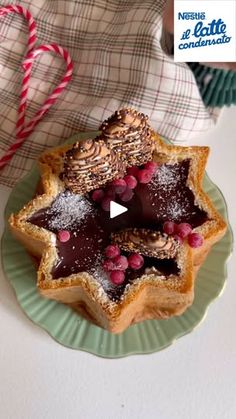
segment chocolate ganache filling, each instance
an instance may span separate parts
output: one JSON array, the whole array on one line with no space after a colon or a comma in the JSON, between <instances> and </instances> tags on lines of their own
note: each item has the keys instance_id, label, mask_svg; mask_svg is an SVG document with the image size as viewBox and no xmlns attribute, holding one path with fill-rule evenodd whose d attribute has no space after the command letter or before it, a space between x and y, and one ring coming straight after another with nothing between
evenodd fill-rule
<instances>
[{"instance_id":1,"label":"chocolate ganache filling","mask_svg":"<svg viewBox=\"0 0 236 419\"><path fill-rule=\"evenodd\" d=\"M124 283L118 287L109 283L109 279L102 268L102 263L104 259L104 250L111 242L111 234L129 228L144 228L155 231L162 231L163 222L170 220L177 223L187 222L194 228L201 225L208 220L207 213L196 205L194 195L187 184L190 160L186 160L172 164L161 164L151 182L147 184L140 184L135 188L133 198L124 204L129 211L111 219L108 212L104 211L100 206L91 199L89 194L82 196L67 190L59 194L49 207L41 209L31 216L28 222L56 233L62 230L70 230L70 239L66 242L57 241L58 260L52 271L52 275L54 279L66 277L72 274L86 271L92 274L104 288L110 298L115 301L120 299L126 286L144 273L147 268L154 268L167 279L171 275L178 275L179 271L175 258L161 259L144 256L144 265L137 271L127 269ZM116 202L123 204L123 202L116 198Z\"/></svg>"}]
</instances>

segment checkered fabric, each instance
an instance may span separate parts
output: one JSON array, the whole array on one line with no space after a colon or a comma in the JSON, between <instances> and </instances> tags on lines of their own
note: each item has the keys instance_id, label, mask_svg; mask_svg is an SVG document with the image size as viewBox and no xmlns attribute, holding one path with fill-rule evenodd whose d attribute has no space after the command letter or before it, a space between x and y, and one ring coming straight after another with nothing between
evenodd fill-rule
<instances>
[{"instance_id":1,"label":"checkered fabric","mask_svg":"<svg viewBox=\"0 0 236 419\"><path fill-rule=\"evenodd\" d=\"M33 162L45 148L61 144L65 139L79 131L96 130L102 121L117 109L126 106L131 106L150 116L152 126L164 137L181 142L211 127L216 119L215 111L204 106L192 72L186 64L182 63L177 64L163 52L160 43L162 28L162 12L164 0L30 0L18 2L22 6L29 9L36 21L37 26L38 44L42 44L55 42L69 50L74 63L74 74L72 80L59 99L14 156L9 164L0 173L0 183L11 186L31 168ZM28 27L23 17L15 14L10 14L0 19L0 152L2 154L14 140L18 104L22 78L21 62L26 51ZM53 87L57 85L64 72L64 62L58 57L51 54L44 54L38 58L33 69L26 120L31 119ZM2 0L1 6L18 3Z\"/></svg>"}]
</instances>

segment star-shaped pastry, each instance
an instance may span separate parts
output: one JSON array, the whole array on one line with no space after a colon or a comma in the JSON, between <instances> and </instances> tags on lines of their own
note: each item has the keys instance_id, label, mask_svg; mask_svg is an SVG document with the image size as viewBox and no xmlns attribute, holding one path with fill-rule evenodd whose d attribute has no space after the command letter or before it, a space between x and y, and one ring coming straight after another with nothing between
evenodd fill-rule
<instances>
[{"instance_id":1,"label":"star-shaped pastry","mask_svg":"<svg viewBox=\"0 0 236 419\"><path fill-rule=\"evenodd\" d=\"M40 293L46 297L71 305L77 310L86 314L92 321L114 333L119 333L133 323L148 319L165 318L183 313L193 300L195 276L212 245L222 237L226 229L225 223L202 188L202 181L209 151L207 147L184 147L167 145L150 128L146 117L134 110L127 109L117 112L101 125L101 134L96 138L46 151L39 159L43 194L38 195L17 214L10 217L10 225L14 234L39 261L37 285ZM128 211L112 219L108 210L110 199L125 205ZM148 160L156 163L156 169L147 182L145 165ZM134 179L136 183L122 192L120 188L125 178L127 185ZM107 255L109 246L113 246L114 254ZM110 274L118 271L122 274Z\"/></svg>"}]
</instances>

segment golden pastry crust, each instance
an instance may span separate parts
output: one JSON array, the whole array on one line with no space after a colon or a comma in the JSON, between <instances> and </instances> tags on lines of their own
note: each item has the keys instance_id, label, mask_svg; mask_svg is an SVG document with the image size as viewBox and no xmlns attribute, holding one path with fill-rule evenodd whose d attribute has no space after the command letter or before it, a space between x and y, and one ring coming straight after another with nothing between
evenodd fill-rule
<instances>
[{"instance_id":1,"label":"golden pastry crust","mask_svg":"<svg viewBox=\"0 0 236 419\"><path fill-rule=\"evenodd\" d=\"M202 189L202 182L209 151L208 147L184 147L168 145L163 142L158 135L152 132L152 136L155 141L155 148L152 159L157 162L174 163L190 158L190 166L187 184L194 194L196 203L199 207L207 212L209 220L194 230L202 235L204 239L203 245L196 249L192 249L185 243L177 249L177 262L181 274L177 277L173 275L166 280L159 272L152 271L135 280L125 288L124 293L119 301L112 301L102 287L94 277L86 272L73 274L65 278L53 279L51 273L53 267L58 257L55 244L56 240L55 234L47 230L34 225L27 221L37 210L49 206L55 198L64 188L64 184L59 175L63 169L63 158L66 152L70 149L72 145L66 145L43 153L39 160L44 194L36 197L17 214L12 214L9 220L12 232L21 241L31 254L41 258L38 274L38 288L40 293L46 297L72 305L74 309L87 314L94 323L114 333L120 333L130 325L147 319L166 318L183 313L192 302L194 297L194 281L197 271L214 243L218 241L224 234L226 230L226 224L214 207L210 199Z\"/></svg>"}]
</instances>

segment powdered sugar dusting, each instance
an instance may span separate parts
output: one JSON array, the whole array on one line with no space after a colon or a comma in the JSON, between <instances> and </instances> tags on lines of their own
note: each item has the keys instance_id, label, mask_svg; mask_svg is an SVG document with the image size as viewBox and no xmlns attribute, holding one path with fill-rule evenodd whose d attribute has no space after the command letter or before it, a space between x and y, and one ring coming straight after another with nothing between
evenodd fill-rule
<instances>
[{"instance_id":1,"label":"powdered sugar dusting","mask_svg":"<svg viewBox=\"0 0 236 419\"><path fill-rule=\"evenodd\" d=\"M82 196L67 191L60 194L52 204L50 208L48 208L46 212L46 216L50 216L49 221L49 228L58 230L71 229L71 228L75 222L78 225L83 221L87 214L91 212L92 208L91 204L86 197Z\"/></svg>"},{"instance_id":2,"label":"powdered sugar dusting","mask_svg":"<svg viewBox=\"0 0 236 419\"><path fill-rule=\"evenodd\" d=\"M91 268L90 268L89 272L97 281L102 287L103 289L106 293L109 291L111 292L116 290L117 286L113 284L110 280L108 275L104 270L102 267L102 255L98 256L95 262Z\"/></svg>"},{"instance_id":3,"label":"powdered sugar dusting","mask_svg":"<svg viewBox=\"0 0 236 419\"><path fill-rule=\"evenodd\" d=\"M156 174L151 183L151 185L160 187L164 190L170 190L176 188L177 184L181 181L181 175L179 171L179 168L175 166L177 165L166 164L162 164L164 165L160 165L156 173Z\"/></svg>"},{"instance_id":4,"label":"powdered sugar dusting","mask_svg":"<svg viewBox=\"0 0 236 419\"><path fill-rule=\"evenodd\" d=\"M101 284L104 290L105 291L109 290L114 286L110 280L107 273L104 271L101 265L98 264L94 266L90 270L91 275L97 280L97 282Z\"/></svg>"},{"instance_id":5,"label":"powdered sugar dusting","mask_svg":"<svg viewBox=\"0 0 236 419\"><path fill-rule=\"evenodd\" d=\"M157 220L171 220L176 222L180 222L190 217L194 217L196 214L196 207L191 202L192 198L186 184L187 180L188 172L185 165L180 165L179 163L169 164L166 163L159 166L154 177L149 185L151 192L150 196L151 206L155 207Z\"/></svg>"},{"instance_id":6,"label":"powdered sugar dusting","mask_svg":"<svg viewBox=\"0 0 236 419\"><path fill-rule=\"evenodd\" d=\"M186 214L187 214L186 208L183 205L183 203L180 204L178 201L170 201L166 207L166 219L170 219L174 221L178 220Z\"/></svg>"}]
</instances>

